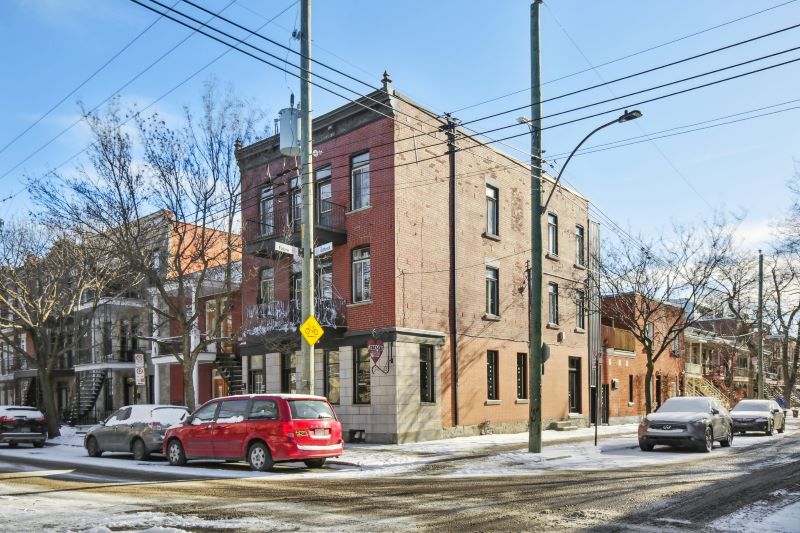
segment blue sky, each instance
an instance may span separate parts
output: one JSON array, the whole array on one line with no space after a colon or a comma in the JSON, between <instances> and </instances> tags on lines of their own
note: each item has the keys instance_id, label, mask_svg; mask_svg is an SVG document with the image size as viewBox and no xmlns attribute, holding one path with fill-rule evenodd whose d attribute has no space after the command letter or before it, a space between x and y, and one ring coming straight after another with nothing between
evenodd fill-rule
<instances>
[{"instance_id":1,"label":"blue sky","mask_svg":"<svg viewBox=\"0 0 800 533\"><path fill-rule=\"evenodd\" d=\"M800 115L799 102L783 104L799 98L800 62L637 107L645 114L636 122L612 126L597 134L586 146L618 141L769 106L770 116L578 156L571 162L565 174L570 184L589 198L607 233L612 231L609 219L630 232L652 237L676 222L697 222L716 209L747 214L740 233L749 246L757 246L768 234L769 226L791 203L785 182L794 174L794 161L800 154ZM317 0L313 6L313 57L377 87L385 69L389 70L396 88L435 111L468 121L529 104L529 1L381 1ZM545 99L800 23L800 2L783 0L642 2L617 0L601 2L550 0L542 8L542 70ZM157 19L157 15L128 0L6 0L0 4L0 59L4 72L0 95L0 148L5 146ZM198 34L191 37L138 78L128 82L191 32L163 18L85 85L0 155L0 198L16 195L0 204L0 217L22 216L31 207L22 189L26 175L41 175L84 149L90 140L82 124L55 137L79 118L78 99L91 109L119 90L122 100L146 107L223 52L226 48ZM287 105L290 92L299 95L298 80L233 50L152 106L167 117L179 115L183 104L196 104L203 81L212 75L274 116ZM800 45L800 27L718 54L544 104L546 115L666 83ZM261 32L276 41L300 50L290 31L298 27L299 4L288 0L195 0L252 29L281 14ZM615 116L611 114L544 131L545 154L557 170L567 154L591 129ZM797 50L765 61L545 121L545 126L798 57ZM469 124L477 131L512 125L528 109ZM344 103L340 98L315 87L312 106L318 115ZM765 12L605 66L593 67L761 11ZM525 160L530 139L523 136L497 147ZM260 41L258 45L294 62L297 56ZM525 133L519 124L491 135L497 137ZM336 78L360 93L369 91L365 85ZM82 160L80 156L59 169L66 173ZM475 104L517 91L523 92L481 105ZM182 2L175 7L206 17Z\"/></svg>"}]
</instances>

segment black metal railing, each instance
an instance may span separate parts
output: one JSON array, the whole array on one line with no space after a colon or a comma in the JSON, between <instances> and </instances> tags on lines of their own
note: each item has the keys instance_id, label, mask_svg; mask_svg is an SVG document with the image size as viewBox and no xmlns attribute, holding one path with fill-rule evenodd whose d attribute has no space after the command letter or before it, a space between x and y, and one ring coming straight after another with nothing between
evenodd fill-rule
<instances>
[{"instance_id":1,"label":"black metal railing","mask_svg":"<svg viewBox=\"0 0 800 533\"><path fill-rule=\"evenodd\" d=\"M288 203L277 204L270 212L261 213L259 219L246 221L244 235L246 244L261 240L282 238L299 233L301 228L301 211ZM320 200L317 204L317 210L315 218L315 225L320 228L340 233L345 233L345 216L346 208L327 200Z\"/></svg>"},{"instance_id":2,"label":"black metal railing","mask_svg":"<svg viewBox=\"0 0 800 533\"><path fill-rule=\"evenodd\" d=\"M247 334L256 335L270 332L281 331L287 332L296 330L302 320L300 300L278 300L249 306L247 312ZM340 297L322 298L317 297L315 301L315 316L318 322L324 327L338 328L346 327L346 301Z\"/></svg>"}]
</instances>

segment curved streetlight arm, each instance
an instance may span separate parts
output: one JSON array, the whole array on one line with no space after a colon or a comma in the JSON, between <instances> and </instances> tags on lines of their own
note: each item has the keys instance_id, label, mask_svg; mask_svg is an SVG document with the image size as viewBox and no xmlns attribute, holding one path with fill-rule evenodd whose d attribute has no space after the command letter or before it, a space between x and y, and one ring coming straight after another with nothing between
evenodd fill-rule
<instances>
[{"instance_id":1,"label":"curved streetlight arm","mask_svg":"<svg viewBox=\"0 0 800 533\"><path fill-rule=\"evenodd\" d=\"M641 112L635 110L630 112L626 111L623 115L596 128L584 137L572 151L561 168L545 203L541 208L540 215L545 213L552 197L560 181L562 174L573 156L588 139L600 130L614 124L633 120L642 116Z\"/></svg>"}]
</instances>

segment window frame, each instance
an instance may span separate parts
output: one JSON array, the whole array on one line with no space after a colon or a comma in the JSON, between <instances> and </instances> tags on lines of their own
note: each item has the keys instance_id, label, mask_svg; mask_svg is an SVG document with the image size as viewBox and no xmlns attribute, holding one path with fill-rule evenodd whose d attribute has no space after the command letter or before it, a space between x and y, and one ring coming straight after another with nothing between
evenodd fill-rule
<instances>
[{"instance_id":1,"label":"window frame","mask_svg":"<svg viewBox=\"0 0 800 533\"><path fill-rule=\"evenodd\" d=\"M371 360L367 346L353 346L353 405L367 405L371 404ZM359 389L362 383L365 383L366 395L366 399L360 394ZM366 380L362 382L361 377L365 376Z\"/></svg>"},{"instance_id":2,"label":"window frame","mask_svg":"<svg viewBox=\"0 0 800 533\"><path fill-rule=\"evenodd\" d=\"M371 301L371 250L369 245L364 245L351 249L351 275L352 289L351 293L352 303L362 303ZM366 256L360 255L366 252Z\"/></svg>"},{"instance_id":3,"label":"window frame","mask_svg":"<svg viewBox=\"0 0 800 533\"><path fill-rule=\"evenodd\" d=\"M578 329L585 330L585 290L576 289L575 292L576 320L576 326Z\"/></svg>"},{"instance_id":4,"label":"window frame","mask_svg":"<svg viewBox=\"0 0 800 533\"><path fill-rule=\"evenodd\" d=\"M486 184L486 217L487 217L485 230L487 235L495 236L499 236L499 188L491 185Z\"/></svg>"},{"instance_id":5,"label":"window frame","mask_svg":"<svg viewBox=\"0 0 800 533\"><path fill-rule=\"evenodd\" d=\"M558 216L554 213L548 212L548 254L556 257L559 255L558 236Z\"/></svg>"},{"instance_id":6,"label":"window frame","mask_svg":"<svg viewBox=\"0 0 800 533\"><path fill-rule=\"evenodd\" d=\"M634 401L634 376L631 374L629 374L628 384L629 386L629 403L633 403Z\"/></svg>"},{"instance_id":7,"label":"window frame","mask_svg":"<svg viewBox=\"0 0 800 533\"><path fill-rule=\"evenodd\" d=\"M332 405L339 405L341 401L341 361L340 352L337 350L324 350L323 355L323 385L324 395ZM336 373L335 400L331 394L333 389L331 386L331 367L333 366L331 363L331 354L336 354L336 361L335 365L336 369Z\"/></svg>"},{"instance_id":8,"label":"window frame","mask_svg":"<svg viewBox=\"0 0 800 533\"><path fill-rule=\"evenodd\" d=\"M350 182L351 192L350 196L351 204L351 211L355 211L367 208L371 206L371 200L370 191L371 187L370 172L370 164L369 151L352 156L350 159Z\"/></svg>"},{"instance_id":9,"label":"window frame","mask_svg":"<svg viewBox=\"0 0 800 533\"><path fill-rule=\"evenodd\" d=\"M576 253L575 264L579 266L586 266L585 249L585 230L583 226L578 224L576 227L575 235L576 241Z\"/></svg>"},{"instance_id":10,"label":"window frame","mask_svg":"<svg viewBox=\"0 0 800 533\"><path fill-rule=\"evenodd\" d=\"M495 350L487 350L487 401L497 401L500 399L499 382L499 351Z\"/></svg>"},{"instance_id":11,"label":"window frame","mask_svg":"<svg viewBox=\"0 0 800 533\"><path fill-rule=\"evenodd\" d=\"M485 288L486 292L485 297L485 314L492 316L499 316L499 268L490 266L485 266ZM489 276L493 273L493 277Z\"/></svg>"},{"instance_id":12,"label":"window frame","mask_svg":"<svg viewBox=\"0 0 800 533\"><path fill-rule=\"evenodd\" d=\"M550 282L548 284L548 324L559 325L559 288L558 283Z\"/></svg>"},{"instance_id":13,"label":"window frame","mask_svg":"<svg viewBox=\"0 0 800 533\"><path fill-rule=\"evenodd\" d=\"M420 344L420 351L419 355L420 361L420 403L436 403L435 382L435 353L434 346L426 344Z\"/></svg>"},{"instance_id":14,"label":"window frame","mask_svg":"<svg viewBox=\"0 0 800 533\"><path fill-rule=\"evenodd\" d=\"M519 352L517 354L517 400L525 400L529 399L528 388L528 382L529 378L528 369L528 354Z\"/></svg>"}]
</instances>

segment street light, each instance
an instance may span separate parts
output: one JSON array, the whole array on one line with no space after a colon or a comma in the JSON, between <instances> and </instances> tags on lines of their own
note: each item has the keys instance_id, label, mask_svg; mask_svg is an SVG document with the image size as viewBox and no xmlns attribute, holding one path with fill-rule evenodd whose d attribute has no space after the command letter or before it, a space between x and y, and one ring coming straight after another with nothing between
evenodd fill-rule
<instances>
[{"instance_id":1,"label":"street light","mask_svg":"<svg viewBox=\"0 0 800 533\"><path fill-rule=\"evenodd\" d=\"M530 350L529 451L533 453L541 453L541 423L542 419L541 400L542 370L545 349L542 340L541 318L542 312L542 273L543 245L541 235L541 215L546 212L550 200L569 161L586 140L600 130L613 124L630 121L641 117L642 113L637 110L627 111L617 118L596 128L583 138L570 154L561 168L544 205L538 211L535 207L541 203L541 106L541 94L533 90L532 97L533 120L521 116L518 121L528 125L531 133L531 172L532 176L531 189L531 239L532 261L529 282L529 346ZM531 56L538 59L538 0L532 4L532 43L535 43ZM532 70L532 87L539 87L540 83L537 59Z\"/></svg>"},{"instance_id":2,"label":"street light","mask_svg":"<svg viewBox=\"0 0 800 533\"><path fill-rule=\"evenodd\" d=\"M558 185L564 170L573 156L585 142L588 139L598 131L614 124L626 122L640 118L643 114L638 110L627 111L617 118L596 128L584 137L572 151L562 166L558 174L553 186L541 211L543 214L546 210L550 200Z\"/></svg>"}]
</instances>

